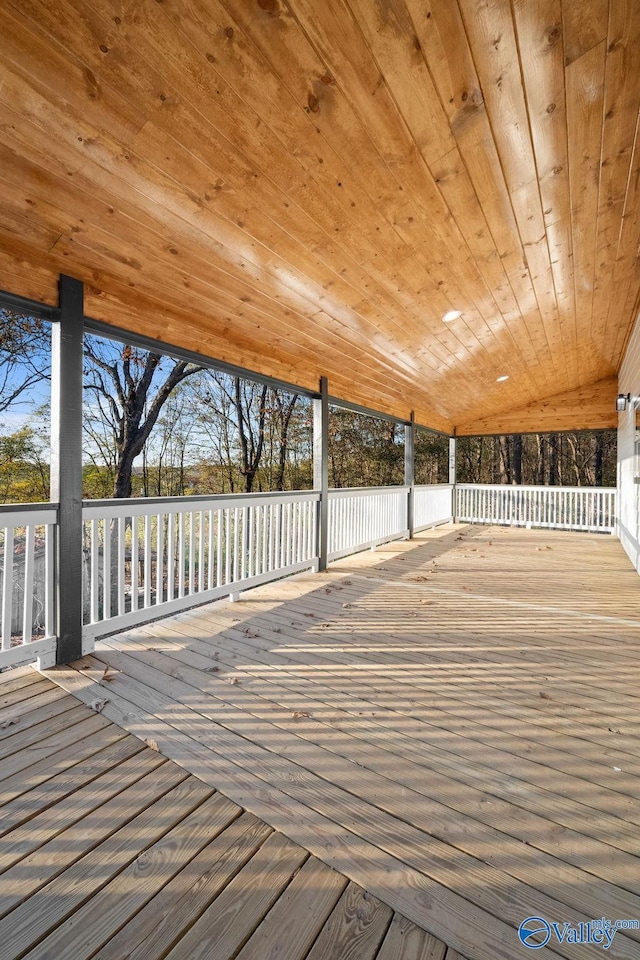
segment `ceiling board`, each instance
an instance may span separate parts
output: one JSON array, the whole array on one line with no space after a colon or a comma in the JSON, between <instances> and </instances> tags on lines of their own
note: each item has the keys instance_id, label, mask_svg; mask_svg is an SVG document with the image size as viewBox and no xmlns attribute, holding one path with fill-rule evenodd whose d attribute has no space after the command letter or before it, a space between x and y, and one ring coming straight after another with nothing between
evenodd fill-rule
<instances>
[{"instance_id":1,"label":"ceiling board","mask_svg":"<svg viewBox=\"0 0 640 960\"><path fill-rule=\"evenodd\" d=\"M28 297L54 300L56 273L76 275L87 283L87 312L95 318L206 352L226 361L311 387L326 374L333 394L444 429L494 421L505 411L521 411L554 396L608 382L615 374L639 304L640 154L638 142L640 9L633 3L503 0L337 0L319 7L310 0L0 0L0 286ZM583 406L600 422L599 401ZM462 312L451 324L441 321L451 308Z\"/></svg>"}]
</instances>

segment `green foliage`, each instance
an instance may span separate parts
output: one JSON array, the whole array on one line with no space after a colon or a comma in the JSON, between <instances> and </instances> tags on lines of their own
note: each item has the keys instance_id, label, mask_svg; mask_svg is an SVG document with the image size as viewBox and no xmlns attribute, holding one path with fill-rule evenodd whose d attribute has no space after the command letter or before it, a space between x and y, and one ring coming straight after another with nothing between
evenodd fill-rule
<instances>
[{"instance_id":1,"label":"green foliage","mask_svg":"<svg viewBox=\"0 0 640 960\"><path fill-rule=\"evenodd\" d=\"M499 436L469 437L459 438L457 444L457 480L462 483L521 483L527 485L616 486L617 435L615 430L566 433Z\"/></svg>"},{"instance_id":2,"label":"green foliage","mask_svg":"<svg viewBox=\"0 0 640 960\"><path fill-rule=\"evenodd\" d=\"M34 389L43 381L50 378L51 352L51 339L50 324L38 318L29 317L4 309L0 309L0 414L15 408L19 405L31 402Z\"/></svg>"},{"instance_id":3,"label":"green foliage","mask_svg":"<svg viewBox=\"0 0 640 960\"><path fill-rule=\"evenodd\" d=\"M45 501L49 499L49 468L39 435L30 427L24 427L14 433L0 437L0 503L24 503Z\"/></svg>"},{"instance_id":4,"label":"green foliage","mask_svg":"<svg viewBox=\"0 0 640 960\"><path fill-rule=\"evenodd\" d=\"M449 438L429 431L422 428L416 428L414 444L414 478L416 484L447 483L449 479Z\"/></svg>"},{"instance_id":5,"label":"green foliage","mask_svg":"<svg viewBox=\"0 0 640 960\"><path fill-rule=\"evenodd\" d=\"M402 484L404 480L404 427L395 423L336 407L330 407L329 418L329 485L333 487L351 487Z\"/></svg>"}]
</instances>

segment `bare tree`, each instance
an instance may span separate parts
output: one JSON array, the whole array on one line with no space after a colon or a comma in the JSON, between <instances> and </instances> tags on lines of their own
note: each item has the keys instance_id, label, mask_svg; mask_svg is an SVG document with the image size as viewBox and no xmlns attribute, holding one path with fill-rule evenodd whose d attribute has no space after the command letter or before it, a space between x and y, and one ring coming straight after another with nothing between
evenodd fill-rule
<instances>
[{"instance_id":1,"label":"bare tree","mask_svg":"<svg viewBox=\"0 0 640 960\"><path fill-rule=\"evenodd\" d=\"M31 318L2 308L0 312L0 414L21 401L37 383L50 378L51 353L50 346L50 325L38 318Z\"/></svg>"},{"instance_id":2,"label":"bare tree","mask_svg":"<svg viewBox=\"0 0 640 960\"><path fill-rule=\"evenodd\" d=\"M285 472L288 454L288 440L292 417L298 400L298 395L283 395L280 391L272 390L274 408L276 412L276 422L279 448L277 464L273 487L277 490L284 490L285 482Z\"/></svg>"},{"instance_id":3,"label":"bare tree","mask_svg":"<svg viewBox=\"0 0 640 960\"><path fill-rule=\"evenodd\" d=\"M117 498L131 498L133 464L148 439L164 405L177 385L203 368L183 360L177 361L152 352L125 345L118 347L111 343L107 344L88 336L85 340L85 390L93 394L100 416L110 431L116 453L114 468L113 496Z\"/></svg>"}]
</instances>

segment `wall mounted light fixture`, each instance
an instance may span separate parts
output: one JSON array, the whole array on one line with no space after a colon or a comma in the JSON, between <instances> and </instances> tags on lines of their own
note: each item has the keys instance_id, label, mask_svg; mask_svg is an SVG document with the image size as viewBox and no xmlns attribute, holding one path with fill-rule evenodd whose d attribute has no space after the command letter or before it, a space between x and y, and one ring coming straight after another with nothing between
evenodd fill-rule
<instances>
[{"instance_id":1,"label":"wall mounted light fixture","mask_svg":"<svg viewBox=\"0 0 640 960\"><path fill-rule=\"evenodd\" d=\"M616 412L625 412L627 405L631 400L631 396L629 393L625 394L619 393L616 399Z\"/></svg>"}]
</instances>

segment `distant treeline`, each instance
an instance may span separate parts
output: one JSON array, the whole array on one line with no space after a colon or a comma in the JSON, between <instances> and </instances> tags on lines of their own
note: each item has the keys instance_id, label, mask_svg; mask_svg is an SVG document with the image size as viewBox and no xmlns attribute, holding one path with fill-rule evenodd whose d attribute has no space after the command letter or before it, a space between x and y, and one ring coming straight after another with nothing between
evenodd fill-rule
<instances>
[{"instance_id":1,"label":"distant treeline","mask_svg":"<svg viewBox=\"0 0 640 960\"><path fill-rule=\"evenodd\" d=\"M617 437L615 430L459 438L457 442L457 480L462 483L495 483L538 485L593 486L616 486Z\"/></svg>"},{"instance_id":2,"label":"distant treeline","mask_svg":"<svg viewBox=\"0 0 640 960\"><path fill-rule=\"evenodd\" d=\"M86 499L153 496L157 497L309 489L313 483L313 408L308 397L157 353L87 334L84 341L83 494ZM46 322L0 310L0 502L31 502L49 499L49 383L51 364L50 328ZM465 482L590 485L615 484L615 432L472 438L458 440L458 480ZM332 405L329 416L329 482L332 487L393 485L404 483L405 426ZM448 482L449 438L421 428L415 428L415 483L422 484Z\"/></svg>"}]
</instances>

